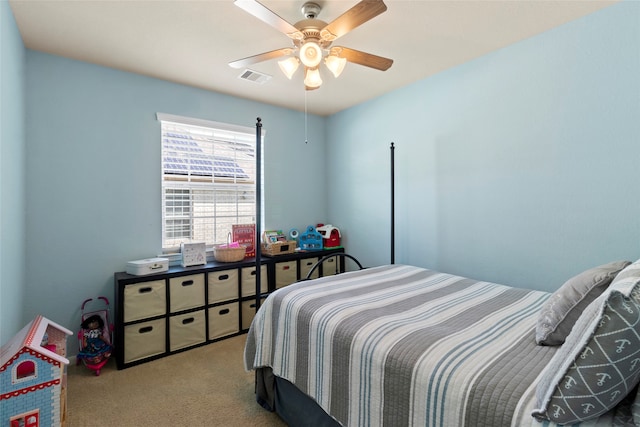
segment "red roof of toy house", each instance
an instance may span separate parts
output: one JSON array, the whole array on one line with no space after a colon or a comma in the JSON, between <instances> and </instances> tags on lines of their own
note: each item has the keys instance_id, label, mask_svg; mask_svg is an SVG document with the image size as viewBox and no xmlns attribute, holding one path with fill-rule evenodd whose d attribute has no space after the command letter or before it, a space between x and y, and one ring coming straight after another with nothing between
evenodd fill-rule
<instances>
[{"instance_id":1,"label":"red roof of toy house","mask_svg":"<svg viewBox=\"0 0 640 427\"><path fill-rule=\"evenodd\" d=\"M69 360L63 356L42 346L42 341L48 327L51 327L63 334L70 335L74 335L71 331L42 316L38 315L35 319L28 324L17 334L0 349L0 372L2 372L18 358L20 354L26 351L37 357L53 362L57 362L63 364L69 364Z\"/></svg>"}]
</instances>

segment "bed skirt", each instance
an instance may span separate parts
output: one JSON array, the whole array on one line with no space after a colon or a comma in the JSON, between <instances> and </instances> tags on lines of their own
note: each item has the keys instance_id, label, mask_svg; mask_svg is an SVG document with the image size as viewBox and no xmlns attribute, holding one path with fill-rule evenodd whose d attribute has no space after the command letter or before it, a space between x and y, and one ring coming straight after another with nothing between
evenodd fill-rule
<instances>
[{"instance_id":1,"label":"bed skirt","mask_svg":"<svg viewBox=\"0 0 640 427\"><path fill-rule=\"evenodd\" d=\"M272 412L276 412L287 425L292 426L327 427L337 427L342 425L329 415L310 397L298 389L287 380L275 376L270 368L261 368L255 370L256 392L256 400L262 407Z\"/></svg>"}]
</instances>

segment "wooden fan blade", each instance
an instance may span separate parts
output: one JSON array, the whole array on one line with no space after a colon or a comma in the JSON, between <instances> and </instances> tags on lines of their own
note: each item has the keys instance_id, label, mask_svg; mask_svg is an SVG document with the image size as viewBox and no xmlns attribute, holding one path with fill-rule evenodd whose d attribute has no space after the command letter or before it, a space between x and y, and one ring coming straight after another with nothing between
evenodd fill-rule
<instances>
[{"instance_id":1,"label":"wooden fan blade","mask_svg":"<svg viewBox=\"0 0 640 427\"><path fill-rule=\"evenodd\" d=\"M331 52L336 54L340 57L345 58L350 62L376 69L383 71L385 71L390 68L393 63L393 60L375 55L352 49L344 47L332 47Z\"/></svg>"},{"instance_id":2,"label":"wooden fan blade","mask_svg":"<svg viewBox=\"0 0 640 427\"><path fill-rule=\"evenodd\" d=\"M250 14L275 28L292 39L302 40L304 36L298 29L275 13L257 1L255 0L235 0L234 4L241 8Z\"/></svg>"},{"instance_id":3,"label":"wooden fan blade","mask_svg":"<svg viewBox=\"0 0 640 427\"><path fill-rule=\"evenodd\" d=\"M387 7L382 0L363 0L357 4L340 16L323 28L320 33L323 40L332 41L344 35L364 23L386 11Z\"/></svg>"},{"instance_id":4,"label":"wooden fan blade","mask_svg":"<svg viewBox=\"0 0 640 427\"><path fill-rule=\"evenodd\" d=\"M280 49L263 53L245 58L230 62L229 65L234 68L243 68L249 65L264 61L273 59L284 56L290 55L294 52L292 48L284 48Z\"/></svg>"}]
</instances>

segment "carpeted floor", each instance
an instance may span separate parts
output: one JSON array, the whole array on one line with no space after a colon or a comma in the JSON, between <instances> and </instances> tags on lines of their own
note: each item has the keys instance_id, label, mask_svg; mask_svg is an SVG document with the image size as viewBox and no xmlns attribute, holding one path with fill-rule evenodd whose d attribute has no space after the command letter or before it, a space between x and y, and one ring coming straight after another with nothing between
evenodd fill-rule
<instances>
[{"instance_id":1,"label":"carpeted floor","mask_svg":"<svg viewBox=\"0 0 640 427\"><path fill-rule=\"evenodd\" d=\"M256 403L254 392L254 374L244 370L242 357L246 334L235 337L126 369L118 371L112 358L97 376L83 365L68 367L67 408L67 426L73 427L132 426L285 426L278 416L265 410Z\"/></svg>"}]
</instances>

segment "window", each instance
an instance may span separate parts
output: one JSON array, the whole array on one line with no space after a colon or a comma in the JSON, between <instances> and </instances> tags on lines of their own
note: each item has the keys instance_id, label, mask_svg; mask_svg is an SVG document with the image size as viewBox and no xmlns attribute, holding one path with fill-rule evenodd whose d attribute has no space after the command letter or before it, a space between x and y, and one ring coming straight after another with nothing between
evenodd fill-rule
<instances>
[{"instance_id":1,"label":"window","mask_svg":"<svg viewBox=\"0 0 640 427\"><path fill-rule=\"evenodd\" d=\"M20 362L16 367L15 380L22 380L36 376L36 366L34 362L30 360Z\"/></svg>"},{"instance_id":2,"label":"window","mask_svg":"<svg viewBox=\"0 0 640 427\"><path fill-rule=\"evenodd\" d=\"M39 427L39 410L34 411L19 415L10 419L10 427Z\"/></svg>"},{"instance_id":3,"label":"window","mask_svg":"<svg viewBox=\"0 0 640 427\"><path fill-rule=\"evenodd\" d=\"M256 140L255 129L157 113L161 124L162 146L162 245L165 252L172 252L183 243L204 241L209 245L225 243L233 224L247 224L256 222Z\"/></svg>"}]
</instances>

